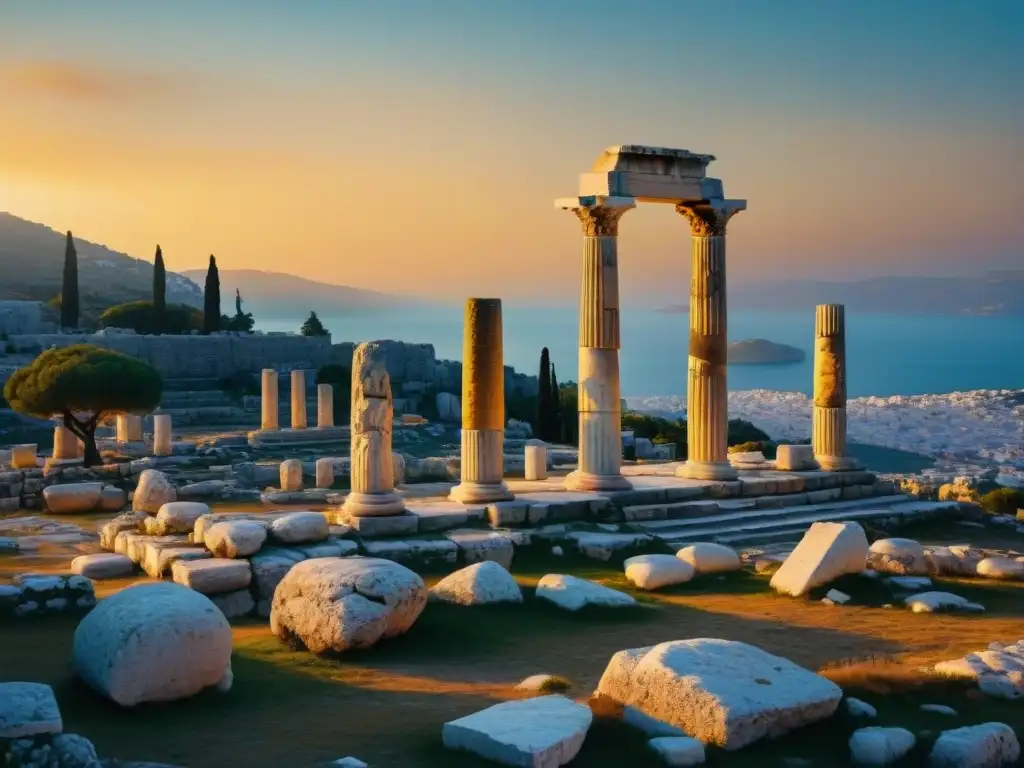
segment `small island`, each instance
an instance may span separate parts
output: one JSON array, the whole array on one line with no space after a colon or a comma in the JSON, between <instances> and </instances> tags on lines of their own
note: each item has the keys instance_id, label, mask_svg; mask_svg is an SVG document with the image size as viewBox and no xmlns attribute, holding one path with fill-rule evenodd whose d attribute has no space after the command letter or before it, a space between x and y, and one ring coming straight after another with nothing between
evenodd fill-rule
<instances>
[{"instance_id":1,"label":"small island","mask_svg":"<svg viewBox=\"0 0 1024 768\"><path fill-rule=\"evenodd\" d=\"M728 363L745 365L785 364L802 362L805 358L805 352L801 349L791 346L777 343L764 339L749 339L728 344Z\"/></svg>"}]
</instances>

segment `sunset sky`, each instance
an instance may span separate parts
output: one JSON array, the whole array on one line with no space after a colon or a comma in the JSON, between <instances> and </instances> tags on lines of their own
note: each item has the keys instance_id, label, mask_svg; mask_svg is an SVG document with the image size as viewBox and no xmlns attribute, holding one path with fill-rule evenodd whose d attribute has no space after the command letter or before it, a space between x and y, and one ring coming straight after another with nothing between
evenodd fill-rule
<instances>
[{"instance_id":1,"label":"sunset sky","mask_svg":"<svg viewBox=\"0 0 1024 768\"><path fill-rule=\"evenodd\" d=\"M222 268L270 269L336 283L403 293L573 299L578 291L580 229L572 215L553 210L552 199L575 193L578 178L608 144L647 143L715 154L710 173L723 179L728 196L748 199L750 208L729 225L730 279L965 273L1024 266L1024 2L990 0L726 1L413 0L249 2L52 0L0 4L0 209L147 259L160 242L170 270L202 267L213 252ZM625 293L684 297L689 272L687 227L670 208L650 206L627 214L621 224L620 267Z\"/></svg>"}]
</instances>

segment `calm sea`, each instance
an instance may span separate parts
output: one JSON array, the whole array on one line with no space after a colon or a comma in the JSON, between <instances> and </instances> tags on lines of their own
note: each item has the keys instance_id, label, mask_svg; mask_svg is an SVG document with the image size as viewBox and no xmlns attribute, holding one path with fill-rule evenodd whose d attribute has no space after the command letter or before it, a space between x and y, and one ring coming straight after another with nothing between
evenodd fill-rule
<instances>
[{"instance_id":1,"label":"calm sea","mask_svg":"<svg viewBox=\"0 0 1024 768\"><path fill-rule=\"evenodd\" d=\"M939 393L959 390L1024 388L1024 317L976 317L847 313L848 389L850 396ZM622 315L621 379L624 396L685 394L689 316L628 308ZM802 348L807 355L803 363L777 366L729 366L730 390L765 389L811 393L814 312L730 311L729 341L760 337ZM462 306L420 307L399 311L363 311L321 319L336 341L382 339L433 343L439 358L461 359ZM507 302L504 307L504 361L521 372L536 373L541 347L548 346L560 380L576 380L578 309L521 307ZM260 330L296 332L305 317L268 318L256 313Z\"/></svg>"}]
</instances>

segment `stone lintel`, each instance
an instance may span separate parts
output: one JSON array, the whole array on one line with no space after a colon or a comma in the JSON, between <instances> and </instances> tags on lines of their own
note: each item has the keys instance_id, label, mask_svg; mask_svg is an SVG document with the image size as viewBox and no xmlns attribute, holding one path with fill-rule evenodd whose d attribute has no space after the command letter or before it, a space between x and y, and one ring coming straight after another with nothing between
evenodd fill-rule
<instances>
[{"instance_id":1,"label":"stone lintel","mask_svg":"<svg viewBox=\"0 0 1024 768\"><path fill-rule=\"evenodd\" d=\"M608 147L595 161L591 170L595 172L622 170L666 175L687 176L703 179L708 164L716 159L713 155L695 153L685 149L681 149L629 144Z\"/></svg>"},{"instance_id":2,"label":"stone lintel","mask_svg":"<svg viewBox=\"0 0 1024 768\"><path fill-rule=\"evenodd\" d=\"M647 173L628 171L587 172L580 175L579 188L581 196L593 195L604 196L626 196L635 198L638 202L650 202L668 204L724 197L724 187L720 179L669 175L658 173Z\"/></svg>"},{"instance_id":3,"label":"stone lintel","mask_svg":"<svg viewBox=\"0 0 1024 768\"><path fill-rule=\"evenodd\" d=\"M592 208L601 207L613 209L629 209L635 207L637 201L631 197L608 195L581 195L579 196L558 198L554 202L554 208L562 210L574 210L582 208Z\"/></svg>"}]
</instances>

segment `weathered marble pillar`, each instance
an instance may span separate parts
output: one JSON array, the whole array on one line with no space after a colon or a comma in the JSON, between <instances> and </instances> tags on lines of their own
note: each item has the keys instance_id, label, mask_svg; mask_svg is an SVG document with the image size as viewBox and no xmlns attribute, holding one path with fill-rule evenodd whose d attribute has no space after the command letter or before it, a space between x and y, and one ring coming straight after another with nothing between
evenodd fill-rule
<instances>
[{"instance_id":1,"label":"weathered marble pillar","mask_svg":"<svg viewBox=\"0 0 1024 768\"><path fill-rule=\"evenodd\" d=\"M273 369L263 369L261 379L261 430L275 430L279 429L278 372Z\"/></svg>"},{"instance_id":2,"label":"weathered marble pillar","mask_svg":"<svg viewBox=\"0 0 1024 768\"><path fill-rule=\"evenodd\" d=\"M745 201L717 200L710 202L678 204L675 209L690 223L692 243L687 401L687 429L688 459L676 474L687 478L705 480L732 480L738 476L728 459L727 318L726 289L726 226L731 217L745 208Z\"/></svg>"},{"instance_id":3,"label":"weathered marble pillar","mask_svg":"<svg viewBox=\"0 0 1024 768\"><path fill-rule=\"evenodd\" d=\"M843 305L826 304L816 306L815 327L814 373L814 401L812 435L812 444L814 457L821 469L827 471L838 471L854 469L858 466L856 461L846 456L846 435L847 431L846 392L845 314Z\"/></svg>"},{"instance_id":4,"label":"weathered marble pillar","mask_svg":"<svg viewBox=\"0 0 1024 768\"><path fill-rule=\"evenodd\" d=\"M334 467L334 459L327 457L316 459L315 466L316 489L328 489L332 487L335 478Z\"/></svg>"},{"instance_id":5,"label":"weathered marble pillar","mask_svg":"<svg viewBox=\"0 0 1024 768\"><path fill-rule=\"evenodd\" d=\"M577 197L556 204L573 212L581 222L584 237L582 257L582 277L580 305L578 396L579 448L578 469L566 477L566 489L591 491L629 489L630 485L620 472L622 456L619 364L620 330L617 247L618 225L622 214L636 206L633 197Z\"/></svg>"},{"instance_id":6,"label":"weathered marble pillar","mask_svg":"<svg viewBox=\"0 0 1024 768\"><path fill-rule=\"evenodd\" d=\"M79 458L78 439L72 432L61 424L54 427L53 460L73 460Z\"/></svg>"},{"instance_id":7,"label":"weathered marble pillar","mask_svg":"<svg viewBox=\"0 0 1024 768\"><path fill-rule=\"evenodd\" d=\"M450 498L465 503L483 503L514 498L503 481L504 404L504 377L501 299L469 298L465 307L462 380L462 415L460 484L451 490Z\"/></svg>"},{"instance_id":8,"label":"weathered marble pillar","mask_svg":"<svg viewBox=\"0 0 1024 768\"><path fill-rule=\"evenodd\" d=\"M290 375L291 389L291 428L295 430L304 429L308 427L306 400L305 371L301 370L293 370Z\"/></svg>"},{"instance_id":9,"label":"weathered marble pillar","mask_svg":"<svg viewBox=\"0 0 1024 768\"><path fill-rule=\"evenodd\" d=\"M404 501L394 492L394 472L392 454L393 401L385 355L377 342L364 342L356 347L353 354L351 416L351 490L342 508L343 514L357 517L395 515L404 513Z\"/></svg>"},{"instance_id":10,"label":"weathered marble pillar","mask_svg":"<svg viewBox=\"0 0 1024 768\"><path fill-rule=\"evenodd\" d=\"M116 439L119 444L123 444L143 441L142 417L135 414L124 413L116 415Z\"/></svg>"},{"instance_id":11,"label":"weathered marble pillar","mask_svg":"<svg viewBox=\"0 0 1024 768\"><path fill-rule=\"evenodd\" d=\"M172 442L172 419L170 414L155 414L153 417L153 456L171 456L173 451Z\"/></svg>"},{"instance_id":12,"label":"weathered marble pillar","mask_svg":"<svg viewBox=\"0 0 1024 768\"><path fill-rule=\"evenodd\" d=\"M295 492L303 490L303 471L302 462L298 459L289 459L282 462L279 468L280 482L281 490L287 492Z\"/></svg>"},{"instance_id":13,"label":"weathered marble pillar","mask_svg":"<svg viewBox=\"0 0 1024 768\"><path fill-rule=\"evenodd\" d=\"M524 476L526 480L543 480L547 478L547 446L544 444L526 444L524 451Z\"/></svg>"},{"instance_id":14,"label":"weathered marble pillar","mask_svg":"<svg viewBox=\"0 0 1024 768\"><path fill-rule=\"evenodd\" d=\"M317 409L318 427L323 428L334 428L333 390L332 384L319 384L317 387Z\"/></svg>"}]
</instances>

